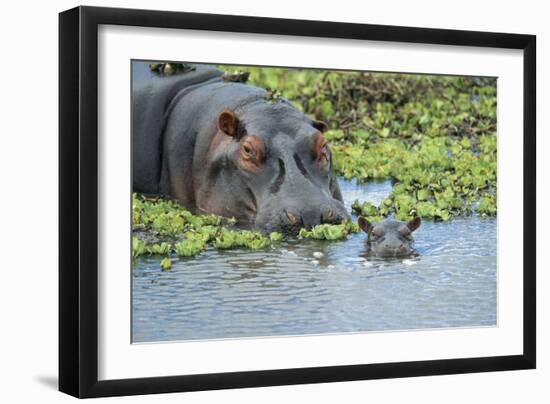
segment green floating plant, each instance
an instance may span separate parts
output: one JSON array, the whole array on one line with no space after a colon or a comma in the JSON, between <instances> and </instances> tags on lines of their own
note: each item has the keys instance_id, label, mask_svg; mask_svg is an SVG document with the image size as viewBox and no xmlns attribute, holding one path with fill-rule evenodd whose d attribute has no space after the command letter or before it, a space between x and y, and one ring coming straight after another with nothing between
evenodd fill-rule
<instances>
[{"instance_id":1,"label":"green floating plant","mask_svg":"<svg viewBox=\"0 0 550 404\"><path fill-rule=\"evenodd\" d=\"M495 216L497 211L496 202L496 198L492 195L486 195L486 194L481 197L475 211L482 216Z\"/></svg>"},{"instance_id":2,"label":"green floating plant","mask_svg":"<svg viewBox=\"0 0 550 404\"><path fill-rule=\"evenodd\" d=\"M281 241L283 240L283 236L281 233L277 232L271 232L269 235L271 242L276 242Z\"/></svg>"},{"instance_id":3,"label":"green floating plant","mask_svg":"<svg viewBox=\"0 0 550 404\"><path fill-rule=\"evenodd\" d=\"M137 257L146 253L146 243L138 238L136 237L132 237L132 257Z\"/></svg>"},{"instance_id":4,"label":"green floating plant","mask_svg":"<svg viewBox=\"0 0 550 404\"><path fill-rule=\"evenodd\" d=\"M341 240L346 239L348 234L352 233L356 233L360 230L357 224L350 221L346 221L341 224L334 225L330 224L321 224L315 226L309 230L302 228L299 233L299 238L306 238L320 240Z\"/></svg>"},{"instance_id":5,"label":"green floating plant","mask_svg":"<svg viewBox=\"0 0 550 404\"><path fill-rule=\"evenodd\" d=\"M263 235L259 232L245 230L241 231L233 231L223 229L213 242L213 247L221 249L237 248L242 247L254 250L265 248L271 244L271 239Z\"/></svg>"},{"instance_id":6,"label":"green floating plant","mask_svg":"<svg viewBox=\"0 0 550 404\"><path fill-rule=\"evenodd\" d=\"M283 240L283 234L274 232L266 236L259 232L244 230L230 229L238 222L233 218L225 218L214 215L194 215L175 202L156 198L149 198L134 193L133 198L133 222L134 230L139 235L132 238L132 256L137 257L145 254L154 255L170 255L174 253L181 257L192 257L204 251L209 247L222 249L241 248L256 250L268 247L271 243ZM153 238L161 241L152 243L145 240Z\"/></svg>"},{"instance_id":7,"label":"green floating plant","mask_svg":"<svg viewBox=\"0 0 550 404\"><path fill-rule=\"evenodd\" d=\"M146 246L146 249L149 254L167 255L171 252L172 248L170 244L166 242L163 242L159 244L154 244Z\"/></svg>"},{"instance_id":8,"label":"green floating plant","mask_svg":"<svg viewBox=\"0 0 550 404\"><path fill-rule=\"evenodd\" d=\"M383 220L385 217L383 213L389 213L389 211L384 211L383 207L385 206L383 202L380 208L367 201L362 202L355 200L352 204L352 212L359 216L363 216L367 218L370 222L377 222Z\"/></svg>"},{"instance_id":9,"label":"green floating plant","mask_svg":"<svg viewBox=\"0 0 550 404\"><path fill-rule=\"evenodd\" d=\"M172 265L170 258L166 257L162 259L160 263L161 269L164 271L168 271L171 267L171 263Z\"/></svg>"},{"instance_id":10,"label":"green floating plant","mask_svg":"<svg viewBox=\"0 0 550 404\"><path fill-rule=\"evenodd\" d=\"M195 238L187 237L183 241L176 243L175 246L176 253L180 256L187 257L193 256L203 251L206 247L206 243L202 237Z\"/></svg>"}]
</instances>

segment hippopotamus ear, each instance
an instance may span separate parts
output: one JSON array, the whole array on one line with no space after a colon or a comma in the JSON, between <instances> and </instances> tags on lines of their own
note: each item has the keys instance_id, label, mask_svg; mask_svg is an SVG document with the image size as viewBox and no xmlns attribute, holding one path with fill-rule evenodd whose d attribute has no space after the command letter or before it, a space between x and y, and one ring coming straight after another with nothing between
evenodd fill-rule
<instances>
[{"instance_id":1,"label":"hippopotamus ear","mask_svg":"<svg viewBox=\"0 0 550 404\"><path fill-rule=\"evenodd\" d=\"M372 225L365 217L361 216L358 219L358 224L361 229L366 233L369 233L373 226Z\"/></svg>"},{"instance_id":2,"label":"hippopotamus ear","mask_svg":"<svg viewBox=\"0 0 550 404\"><path fill-rule=\"evenodd\" d=\"M226 111L221 112L218 118L218 126L219 130L232 137L239 138L242 134L243 130L242 125L237 116L231 111L226 110Z\"/></svg>"},{"instance_id":3,"label":"hippopotamus ear","mask_svg":"<svg viewBox=\"0 0 550 404\"><path fill-rule=\"evenodd\" d=\"M322 121L313 119L315 120L312 120L312 126L318 130L322 133L326 132L329 128L328 124Z\"/></svg>"},{"instance_id":4,"label":"hippopotamus ear","mask_svg":"<svg viewBox=\"0 0 550 404\"><path fill-rule=\"evenodd\" d=\"M411 232L415 231L420 225L421 224L421 220L420 217L415 217L407 223L407 226Z\"/></svg>"}]
</instances>

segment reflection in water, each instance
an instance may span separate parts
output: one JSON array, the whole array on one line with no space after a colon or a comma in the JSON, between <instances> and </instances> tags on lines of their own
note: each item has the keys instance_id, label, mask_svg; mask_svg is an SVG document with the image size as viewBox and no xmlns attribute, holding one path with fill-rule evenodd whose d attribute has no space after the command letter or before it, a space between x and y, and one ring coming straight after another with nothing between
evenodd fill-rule
<instances>
[{"instance_id":1,"label":"reflection in water","mask_svg":"<svg viewBox=\"0 0 550 404\"><path fill-rule=\"evenodd\" d=\"M266 251L254 252L239 250L209 250L197 257L175 261L170 272L160 272L158 257L137 259L133 273L133 342L245 337L292 335L467 326L490 326L496 324L496 219L473 218L454 219L448 223L423 222L415 234L417 256L398 259L385 259L368 256L363 234L356 234L341 242L292 240ZM354 199L367 200L377 204L392 190L389 181L362 186L350 181L339 181L348 209Z\"/></svg>"}]
</instances>

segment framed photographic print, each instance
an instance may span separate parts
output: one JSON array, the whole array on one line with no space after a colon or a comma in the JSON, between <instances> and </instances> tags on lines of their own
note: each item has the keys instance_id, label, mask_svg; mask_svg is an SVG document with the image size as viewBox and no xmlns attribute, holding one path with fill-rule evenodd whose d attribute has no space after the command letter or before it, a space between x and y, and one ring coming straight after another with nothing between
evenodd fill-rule
<instances>
[{"instance_id":1,"label":"framed photographic print","mask_svg":"<svg viewBox=\"0 0 550 404\"><path fill-rule=\"evenodd\" d=\"M535 312L535 36L526 35L156 11L80 7L60 13L60 332L59 389L78 398L522 369L536 367Z\"/></svg>"}]
</instances>

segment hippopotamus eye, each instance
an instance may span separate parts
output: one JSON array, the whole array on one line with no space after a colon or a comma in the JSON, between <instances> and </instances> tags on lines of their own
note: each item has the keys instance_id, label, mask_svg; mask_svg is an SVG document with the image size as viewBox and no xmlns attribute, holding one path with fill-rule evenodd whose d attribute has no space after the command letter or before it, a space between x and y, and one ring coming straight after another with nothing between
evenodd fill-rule
<instances>
[{"instance_id":1,"label":"hippopotamus eye","mask_svg":"<svg viewBox=\"0 0 550 404\"><path fill-rule=\"evenodd\" d=\"M412 234L411 230L407 227L403 227L400 231L400 234L404 237L408 239L410 239L412 238Z\"/></svg>"},{"instance_id":2,"label":"hippopotamus eye","mask_svg":"<svg viewBox=\"0 0 550 404\"><path fill-rule=\"evenodd\" d=\"M313 159L317 161L322 165L324 165L328 163L330 156L328 145L327 141L321 133L322 132L317 132L313 137L312 149L312 153Z\"/></svg>"},{"instance_id":3,"label":"hippopotamus eye","mask_svg":"<svg viewBox=\"0 0 550 404\"><path fill-rule=\"evenodd\" d=\"M264 162L265 156L265 148L262 140L258 136L254 135L249 135L240 141L240 160L241 166L247 170L255 170Z\"/></svg>"},{"instance_id":4,"label":"hippopotamus eye","mask_svg":"<svg viewBox=\"0 0 550 404\"><path fill-rule=\"evenodd\" d=\"M380 227L376 227L372 229L371 234L370 232L371 237L376 238L383 236L384 232L383 229L379 228Z\"/></svg>"},{"instance_id":5,"label":"hippopotamus eye","mask_svg":"<svg viewBox=\"0 0 550 404\"><path fill-rule=\"evenodd\" d=\"M324 157L327 161L328 159L328 145L326 142L322 147L320 151L321 155L321 157Z\"/></svg>"},{"instance_id":6,"label":"hippopotamus eye","mask_svg":"<svg viewBox=\"0 0 550 404\"><path fill-rule=\"evenodd\" d=\"M318 158L318 162L323 166L327 165L329 161L330 157L330 156L328 148L328 144L325 143L321 148L319 151Z\"/></svg>"},{"instance_id":7,"label":"hippopotamus eye","mask_svg":"<svg viewBox=\"0 0 550 404\"><path fill-rule=\"evenodd\" d=\"M241 154L244 159L249 160L255 160L255 151L253 147L245 142L241 146Z\"/></svg>"}]
</instances>

